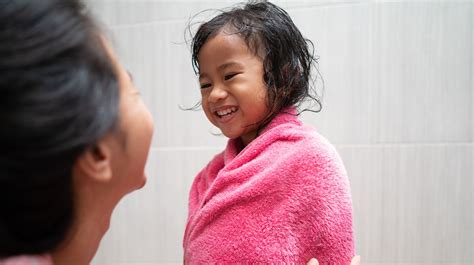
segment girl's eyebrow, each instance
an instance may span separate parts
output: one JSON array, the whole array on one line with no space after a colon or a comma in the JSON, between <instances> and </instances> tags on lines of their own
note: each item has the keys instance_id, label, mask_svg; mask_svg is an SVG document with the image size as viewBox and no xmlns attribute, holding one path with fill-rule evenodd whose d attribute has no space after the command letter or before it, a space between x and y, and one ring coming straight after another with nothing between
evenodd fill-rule
<instances>
[{"instance_id":1,"label":"girl's eyebrow","mask_svg":"<svg viewBox=\"0 0 474 265\"><path fill-rule=\"evenodd\" d=\"M234 66L241 66L243 65L239 63L234 61L230 61L232 62L228 62L221 65L217 68L219 72L220 71L225 70L227 68ZM201 80L203 78L207 77L206 73L200 73L199 76L199 80Z\"/></svg>"},{"instance_id":2,"label":"girl's eyebrow","mask_svg":"<svg viewBox=\"0 0 474 265\"><path fill-rule=\"evenodd\" d=\"M231 61L232 62L228 62L223 64L218 67L218 70L223 70L229 67L234 66L241 66L241 64L237 62Z\"/></svg>"}]
</instances>

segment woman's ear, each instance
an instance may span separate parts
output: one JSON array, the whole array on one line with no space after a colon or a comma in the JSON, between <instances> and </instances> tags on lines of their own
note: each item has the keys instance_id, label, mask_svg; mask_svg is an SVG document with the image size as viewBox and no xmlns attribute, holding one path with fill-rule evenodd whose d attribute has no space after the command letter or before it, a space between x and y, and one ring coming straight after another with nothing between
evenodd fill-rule
<instances>
[{"instance_id":1,"label":"woman's ear","mask_svg":"<svg viewBox=\"0 0 474 265\"><path fill-rule=\"evenodd\" d=\"M102 139L92 147L88 148L79 156L74 167L75 173L93 180L101 182L109 182L112 178L112 166L111 161L112 157L112 152L110 142L105 139Z\"/></svg>"}]
</instances>

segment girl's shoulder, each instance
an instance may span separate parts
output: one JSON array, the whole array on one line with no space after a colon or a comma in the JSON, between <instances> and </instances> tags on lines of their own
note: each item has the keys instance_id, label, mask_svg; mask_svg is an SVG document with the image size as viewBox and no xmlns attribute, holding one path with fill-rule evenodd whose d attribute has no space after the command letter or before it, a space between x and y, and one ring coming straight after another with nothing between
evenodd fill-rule
<instances>
[{"instance_id":1,"label":"girl's shoulder","mask_svg":"<svg viewBox=\"0 0 474 265\"><path fill-rule=\"evenodd\" d=\"M269 138L273 138L276 145L283 142L288 142L294 149L298 149L298 147L309 152L314 152L314 151L326 153L332 153L336 152L336 149L324 135L320 134L316 128L312 126L304 124L298 121L298 122L279 124L281 125L275 127L268 131Z\"/></svg>"},{"instance_id":2,"label":"girl's shoulder","mask_svg":"<svg viewBox=\"0 0 474 265\"><path fill-rule=\"evenodd\" d=\"M314 127L300 123L285 123L275 127L268 131L267 132L266 139L262 139L262 142L271 142L266 146L265 151L260 154L271 154L275 159L284 163L291 163L304 161L307 166L313 165L315 167L319 167L322 165L336 165L339 167L343 167L343 162L335 146L324 136L317 131Z\"/></svg>"}]
</instances>

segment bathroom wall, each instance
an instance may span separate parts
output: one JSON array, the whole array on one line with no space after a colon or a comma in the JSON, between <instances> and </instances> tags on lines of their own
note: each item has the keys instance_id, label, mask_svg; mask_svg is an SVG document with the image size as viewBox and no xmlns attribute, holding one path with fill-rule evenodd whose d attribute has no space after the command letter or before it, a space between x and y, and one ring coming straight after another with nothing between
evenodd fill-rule
<instances>
[{"instance_id":1,"label":"bathroom wall","mask_svg":"<svg viewBox=\"0 0 474 265\"><path fill-rule=\"evenodd\" d=\"M274 1L287 10L304 35L314 42L319 61L319 69L324 80L324 99L322 113L305 113L301 119L313 125L337 147L346 165L352 188L357 253L361 255L364 264L474 264L473 150L474 90L473 83L474 5L472 1L282 1ZM148 182L144 189L125 198L114 213L109 232L103 240L93 264L182 264L182 239L187 211L187 194L194 176L214 154L223 149L226 138L212 135L219 132L210 125L201 111L182 111L180 107L190 107L199 101L199 87L190 65L189 36L185 33L190 17L202 10L226 7L237 1L91 0L87 4L103 23L123 63L133 75L136 84L155 118L156 130L147 168ZM214 13L209 11L193 18L193 23Z\"/></svg>"}]
</instances>

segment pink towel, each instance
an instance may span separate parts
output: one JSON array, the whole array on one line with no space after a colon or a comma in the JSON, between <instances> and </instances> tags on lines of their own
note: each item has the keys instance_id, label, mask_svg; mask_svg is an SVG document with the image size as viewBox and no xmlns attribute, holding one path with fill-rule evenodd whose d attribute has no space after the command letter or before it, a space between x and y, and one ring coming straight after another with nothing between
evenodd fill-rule
<instances>
[{"instance_id":1,"label":"pink towel","mask_svg":"<svg viewBox=\"0 0 474 265\"><path fill-rule=\"evenodd\" d=\"M25 255L21 256L18 256L12 257L2 260L0 260L0 265L52 265L53 263L51 256L47 255L35 256L30 256Z\"/></svg>"},{"instance_id":2,"label":"pink towel","mask_svg":"<svg viewBox=\"0 0 474 265\"><path fill-rule=\"evenodd\" d=\"M349 183L343 163L334 147L313 129L303 125L295 116L281 112L265 129L260 135L242 150L238 140L233 139L229 140L226 149L215 157L196 177L190 191L188 221L183 242L185 264L275 263L306 264L312 257L316 257L321 264L349 264L354 252L354 244L352 222L352 206ZM295 108L288 111L295 114Z\"/></svg>"}]
</instances>

